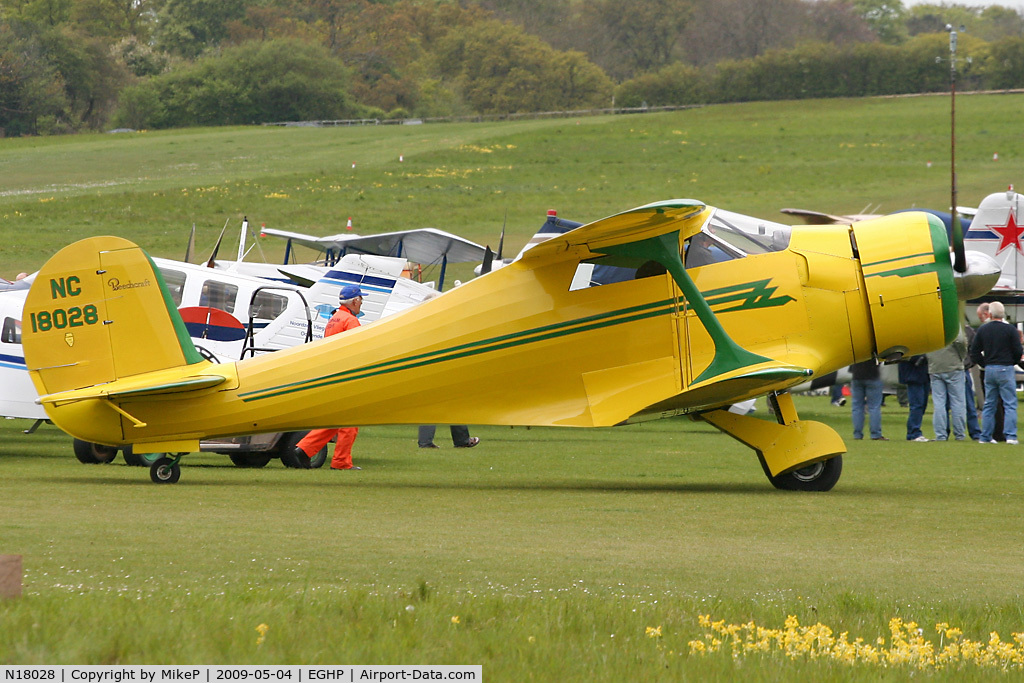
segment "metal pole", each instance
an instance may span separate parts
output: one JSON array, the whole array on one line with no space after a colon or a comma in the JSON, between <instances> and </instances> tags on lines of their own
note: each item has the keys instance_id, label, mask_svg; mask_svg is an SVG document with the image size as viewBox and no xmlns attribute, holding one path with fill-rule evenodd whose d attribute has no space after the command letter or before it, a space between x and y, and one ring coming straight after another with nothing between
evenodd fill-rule
<instances>
[{"instance_id":1,"label":"metal pole","mask_svg":"<svg viewBox=\"0 0 1024 683\"><path fill-rule=\"evenodd\" d=\"M955 111L957 31L950 25L946 25L950 33L950 81L951 103L951 211L952 239L954 250L954 261L953 266L955 271L961 273L966 272L966 261L963 243L963 233L962 226L957 209L958 202L957 195L957 183L955 159Z\"/></svg>"}]
</instances>

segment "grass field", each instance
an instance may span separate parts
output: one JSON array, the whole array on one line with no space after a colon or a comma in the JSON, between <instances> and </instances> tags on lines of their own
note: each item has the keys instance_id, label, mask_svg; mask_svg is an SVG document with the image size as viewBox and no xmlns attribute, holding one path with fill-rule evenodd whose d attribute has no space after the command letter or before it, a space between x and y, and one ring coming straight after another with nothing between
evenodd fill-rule
<instances>
[{"instance_id":1,"label":"grass field","mask_svg":"<svg viewBox=\"0 0 1024 683\"><path fill-rule=\"evenodd\" d=\"M901 678L912 669L758 655L739 660L689 654L688 642L702 637L698 616L781 629L788 614L873 643L880 636L890 645L889 619L915 621L937 642L933 625L944 622L987 644L991 630L1008 640L1024 627L1020 593L1023 479L1018 448L967 443L908 443L901 440L906 412L894 403L883 412L888 442L850 442L842 480L828 494L789 494L772 489L749 450L707 426L681 419L603 430L475 428L483 443L473 450L420 451L412 427L365 428L354 452L362 472L288 470L275 463L262 470L235 469L224 456L206 454L187 457L178 486L154 486L143 468L80 465L69 453L68 439L51 427L25 437L23 420L5 423L0 444L0 535L3 552L24 554L26 595L0 604L0 663L482 663L487 680L653 680L665 677L751 674L755 680L831 677L873 681L886 672ZM797 397L802 417L824 421L848 436L848 410L833 408L825 397ZM952 677L984 673L970 662L947 673ZM259 624L269 626L264 643L257 645Z\"/></svg>"},{"instance_id":2,"label":"grass field","mask_svg":"<svg viewBox=\"0 0 1024 683\"><path fill-rule=\"evenodd\" d=\"M484 443L472 450L419 451L413 426L364 428L354 451L360 472L235 469L223 455L189 455L176 486L154 486L141 468L79 465L67 438L50 426L24 436L25 420L0 423L0 554L24 555L25 596L0 603L0 663L219 663L482 664L486 680L907 680L990 680L1020 673L1020 644L1010 653L990 641L995 631L1007 646L1024 627L1022 591L1024 471L1020 447L901 441L905 411L891 402L883 414L890 443L849 441L843 477L829 494L786 493L770 487L751 451L707 426L681 419L603 430L472 428ZM80 237L106 232L132 238L159 256L180 257L193 220L208 251L224 223L247 215L255 224L322 234L340 230L349 215L364 232L434 225L494 245L507 210L510 250L518 250L550 209L586 221L658 199L687 196L773 219L785 205L836 212L948 205L948 99L914 98L721 106L659 115L503 123L336 129L237 128L0 141L0 219L4 228L0 275L35 269L56 249ZM1015 181L1021 169L1019 95L958 98L961 202L969 205ZM740 645L734 658L727 634L750 622L779 632L794 656ZM801 418L822 420L849 436L849 414L820 397L797 397ZM844 632L873 649L852 657L825 646ZM928 659L953 641L961 644L959 659L940 669ZM723 651L701 655L700 648L716 637L727 642Z\"/></svg>"}]
</instances>

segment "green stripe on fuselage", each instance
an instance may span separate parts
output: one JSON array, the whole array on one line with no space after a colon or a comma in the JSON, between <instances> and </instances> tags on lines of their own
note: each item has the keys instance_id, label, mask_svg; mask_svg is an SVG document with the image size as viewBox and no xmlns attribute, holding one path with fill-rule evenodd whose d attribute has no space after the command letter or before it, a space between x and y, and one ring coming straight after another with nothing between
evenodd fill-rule
<instances>
[{"instance_id":1,"label":"green stripe on fuselage","mask_svg":"<svg viewBox=\"0 0 1024 683\"><path fill-rule=\"evenodd\" d=\"M678 304L674 298L549 325L429 352L422 353L255 391L239 394L242 401L254 401L408 369L504 349L665 315L676 313ZM741 299L749 303L741 307L734 306L721 312L730 312L747 308L779 307L795 299L788 296L771 298L776 288L769 288L770 279L707 291L704 295L713 297L728 293L733 296L725 296L711 304L725 306Z\"/></svg>"},{"instance_id":2,"label":"green stripe on fuselage","mask_svg":"<svg viewBox=\"0 0 1024 683\"><path fill-rule=\"evenodd\" d=\"M608 313L600 314L562 323L558 323L429 352L383 362L257 391L239 394L243 401L251 401L364 378L466 357L616 325L673 313L677 309L674 298L648 304L631 307Z\"/></svg>"}]
</instances>

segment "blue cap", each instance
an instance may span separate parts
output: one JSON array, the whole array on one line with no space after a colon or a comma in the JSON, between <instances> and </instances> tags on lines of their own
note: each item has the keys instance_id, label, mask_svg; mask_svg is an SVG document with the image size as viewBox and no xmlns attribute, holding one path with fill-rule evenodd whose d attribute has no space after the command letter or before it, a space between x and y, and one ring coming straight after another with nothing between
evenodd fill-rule
<instances>
[{"instance_id":1,"label":"blue cap","mask_svg":"<svg viewBox=\"0 0 1024 683\"><path fill-rule=\"evenodd\" d=\"M345 301L353 299L357 297L364 297L363 293L357 285L349 284L351 285L346 285L340 290L339 297L339 301Z\"/></svg>"}]
</instances>

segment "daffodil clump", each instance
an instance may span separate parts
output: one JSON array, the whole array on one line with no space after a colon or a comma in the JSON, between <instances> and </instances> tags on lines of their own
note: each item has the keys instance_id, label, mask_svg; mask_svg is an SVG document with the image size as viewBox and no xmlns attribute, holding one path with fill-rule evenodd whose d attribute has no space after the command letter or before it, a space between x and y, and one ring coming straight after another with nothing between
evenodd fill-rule
<instances>
[{"instance_id":1,"label":"daffodil clump","mask_svg":"<svg viewBox=\"0 0 1024 683\"><path fill-rule=\"evenodd\" d=\"M709 615L699 615L698 622L706 631L702 638L688 642L690 653L697 656L728 651L736 659L752 653L781 654L791 659L831 660L851 665L864 664L886 667L906 667L921 670L952 669L970 667L1024 670L1024 633L1012 633L1012 642L1002 640L999 633L992 631L987 642L965 639L961 630L942 622L935 626L936 638L928 639L917 623L896 618L889 620L890 638L879 637L870 642L860 637L850 640L849 632L842 632L837 637L829 627L819 622L811 626L801 626L796 616L788 616L782 629L760 627L752 621L741 624L727 624L724 620L712 621Z\"/></svg>"}]
</instances>

